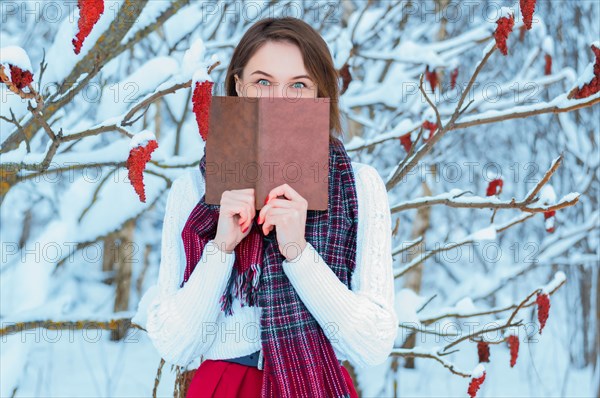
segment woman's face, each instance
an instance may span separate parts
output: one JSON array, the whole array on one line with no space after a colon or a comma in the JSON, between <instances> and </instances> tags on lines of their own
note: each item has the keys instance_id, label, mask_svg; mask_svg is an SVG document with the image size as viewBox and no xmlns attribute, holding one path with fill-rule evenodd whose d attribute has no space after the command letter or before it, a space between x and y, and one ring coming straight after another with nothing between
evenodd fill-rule
<instances>
[{"instance_id":1,"label":"woman's face","mask_svg":"<svg viewBox=\"0 0 600 398\"><path fill-rule=\"evenodd\" d=\"M294 43L269 41L259 48L250 59L242 72L243 78L235 74L237 96L243 97L283 97L292 99L299 98L316 98L318 90L315 84L308 76L300 50Z\"/></svg>"}]
</instances>

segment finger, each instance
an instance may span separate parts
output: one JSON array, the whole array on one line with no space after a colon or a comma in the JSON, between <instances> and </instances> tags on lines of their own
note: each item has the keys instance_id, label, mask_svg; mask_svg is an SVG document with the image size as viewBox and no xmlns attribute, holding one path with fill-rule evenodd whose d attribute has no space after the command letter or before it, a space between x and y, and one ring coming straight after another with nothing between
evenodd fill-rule
<instances>
[{"instance_id":1,"label":"finger","mask_svg":"<svg viewBox=\"0 0 600 398\"><path fill-rule=\"evenodd\" d=\"M245 202L251 204L253 204L254 200L254 193L252 193L242 192L238 190L233 190L235 191L229 191L230 193L229 195L232 200L236 200Z\"/></svg>"},{"instance_id":2,"label":"finger","mask_svg":"<svg viewBox=\"0 0 600 398\"><path fill-rule=\"evenodd\" d=\"M263 206L259 213L259 219L258 223L261 224L261 221L265 219L266 214L271 210L269 209L280 208L291 209L297 207L298 203L291 201L287 199L270 199L267 205Z\"/></svg>"},{"instance_id":3,"label":"finger","mask_svg":"<svg viewBox=\"0 0 600 398\"><path fill-rule=\"evenodd\" d=\"M255 200L255 196L253 192L252 195L247 199L248 209L248 217L247 224L248 228L251 225L254 220L256 212Z\"/></svg>"},{"instance_id":4,"label":"finger","mask_svg":"<svg viewBox=\"0 0 600 398\"><path fill-rule=\"evenodd\" d=\"M286 183L273 188L268 194L267 199L274 198L278 196L283 196L288 199L294 201L301 201L304 199L299 193Z\"/></svg>"},{"instance_id":5,"label":"finger","mask_svg":"<svg viewBox=\"0 0 600 398\"><path fill-rule=\"evenodd\" d=\"M238 225L242 226L247 221L249 214L248 208L246 204L242 202L236 201L238 202L231 203L229 206L231 213L230 213L233 218L236 215L240 216L239 217L238 221L237 219Z\"/></svg>"},{"instance_id":6,"label":"finger","mask_svg":"<svg viewBox=\"0 0 600 398\"><path fill-rule=\"evenodd\" d=\"M275 208L270 210L264 223L262 227L263 233L266 231L265 235L269 233L274 227L280 224L283 220L291 211L288 209Z\"/></svg>"},{"instance_id":7,"label":"finger","mask_svg":"<svg viewBox=\"0 0 600 398\"><path fill-rule=\"evenodd\" d=\"M268 206L271 208L293 208L297 204L296 203L287 199L278 199L274 198L269 201Z\"/></svg>"},{"instance_id":8,"label":"finger","mask_svg":"<svg viewBox=\"0 0 600 398\"><path fill-rule=\"evenodd\" d=\"M236 192L244 194L247 194L254 195L254 188L245 188L247 189L242 189L230 190L230 191L235 193Z\"/></svg>"},{"instance_id":9,"label":"finger","mask_svg":"<svg viewBox=\"0 0 600 398\"><path fill-rule=\"evenodd\" d=\"M258 223L259 224L260 224L265 221L264 220L269 207L268 208L268 203L270 200L270 198L268 194L267 196L264 203L264 204L259 212Z\"/></svg>"},{"instance_id":10,"label":"finger","mask_svg":"<svg viewBox=\"0 0 600 398\"><path fill-rule=\"evenodd\" d=\"M267 204L268 205L263 206L259 212L258 224L259 224L263 223L270 208L273 208Z\"/></svg>"},{"instance_id":11,"label":"finger","mask_svg":"<svg viewBox=\"0 0 600 398\"><path fill-rule=\"evenodd\" d=\"M250 217L252 213L252 209L250 204L244 200L234 199L231 195L227 194L223 199L222 208L225 208L229 216L233 218L243 230L244 229L243 224L248 224L253 221ZM236 220L234 216L239 215L239 218Z\"/></svg>"},{"instance_id":12,"label":"finger","mask_svg":"<svg viewBox=\"0 0 600 398\"><path fill-rule=\"evenodd\" d=\"M295 211L295 209L294 209L274 208L268 212L267 217L272 217L276 215L282 215L291 214L289 213Z\"/></svg>"},{"instance_id":13,"label":"finger","mask_svg":"<svg viewBox=\"0 0 600 398\"><path fill-rule=\"evenodd\" d=\"M242 227L242 230L250 226L253 220L255 212L254 201L254 196L242 193L232 192L227 198L232 204L236 206L241 205L245 211L240 212L240 218L237 223Z\"/></svg>"},{"instance_id":14,"label":"finger","mask_svg":"<svg viewBox=\"0 0 600 398\"><path fill-rule=\"evenodd\" d=\"M274 207L269 204L267 204L263 206L259 212L259 214L258 223L261 224L265 219L267 214L272 207Z\"/></svg>"},{"instance_id":15,"label":"finger","mask_svg":"<svg viewBox=\"0 0 600 398\"><path fill-rule=\"evenodd\" d=\"M224 191L221 203L222 206L225 206L230 209L239 209L239 203L248 203L251 201L251 197L247 196L246 194L242 194L231 191ZM230 214L234 215L235 213Z\"/></svg>"},{"instance_id":16,"label":"finger","mask_svg":"<svg viewBox=\"0 0 600 398\"><path fill-rule=\"evenodd\" d=\"M246 203L244 203L244 206L246 218L242 226L242 231L245 231L251 225L253 218L251 217L252 211L251 205Z\"/></svg>"},{"instance_id":17,"label":"finger","mask_svg":"<svg viewBox=\"0 0 600 398\"><path fill-rule=\"evenodd\" d=\"M266 218L262 226L262 231L264 235L267 235L276 225L278 215L273 215L269 213L270 214L267 214Z\"/></svg>"}]
</instances>

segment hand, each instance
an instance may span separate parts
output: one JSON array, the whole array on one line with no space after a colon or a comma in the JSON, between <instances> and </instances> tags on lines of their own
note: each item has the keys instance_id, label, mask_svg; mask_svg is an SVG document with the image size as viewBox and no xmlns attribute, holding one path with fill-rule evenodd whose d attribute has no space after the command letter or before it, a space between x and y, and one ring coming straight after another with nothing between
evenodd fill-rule
<instances>
[{"instance_id":1,"label":"hand","mask_svg":"<svg viewBox=\"0 0 600 398\"><path fill-rule=\"evenodd\" d=\"M217 230L214 241L219 247L219 249L227 253L231 253L240 241L241 242L249 233L250 227L256 214L255 204L255 193L253 187L248 189L232 190L227 190L222 193L220 204L220 210Z\"/></svg>"},{"instance_id":2,"label":"hand","mask_svg":"<svg viewBox=\"0 0 600 398\"><path fill-rule=\"evenodd\" d=\"M263 234L266 235L276 226L276 235L280 251L285 256L288 261L290 261L301 253L304 249L307 243L305 239L305 232L307 212L307 201L300 194L287 184L283 184L271 190L267 196L266 205L260 210L259 215L258 223L262 225ZM284 198L277 198L281 196Z\"/></svg>"}]
</instances>

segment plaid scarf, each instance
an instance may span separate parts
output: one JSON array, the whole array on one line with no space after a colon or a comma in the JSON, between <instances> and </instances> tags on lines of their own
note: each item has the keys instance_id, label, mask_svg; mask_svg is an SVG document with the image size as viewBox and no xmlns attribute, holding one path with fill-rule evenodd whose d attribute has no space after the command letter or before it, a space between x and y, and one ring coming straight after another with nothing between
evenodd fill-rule
<instances>
[{"instance_id":1,"label":"plaid scarf","mask_svg":"<svg viewBox=\"0 0 600 398\"><path fill-rule=\"evenodd\" d=\"M265 237L257 221L258 213L253 221L250 233L236 246L234 268L220 303L225 316L232 314L232 301L234 296L240 299L242 305L261 306L261 341L264 355L262 397L349 397L349 390L331 343L321 327L303 303L282 268L282 261L286 258L279 252L275 228ZM307 210L305 237L342 282L350 288L352 273L355 267L356 239L358 220L356 189L351 161L340 139L330 137L329 148L328 210ZM199 260L205 244L215 237L220 205L206 204L204 194L189 216L182 233L186 256L186 267L181 287L188 279ZM200 162L200 171L205 177L206 159L206 153Z\"/></svg>"}]
</instances>

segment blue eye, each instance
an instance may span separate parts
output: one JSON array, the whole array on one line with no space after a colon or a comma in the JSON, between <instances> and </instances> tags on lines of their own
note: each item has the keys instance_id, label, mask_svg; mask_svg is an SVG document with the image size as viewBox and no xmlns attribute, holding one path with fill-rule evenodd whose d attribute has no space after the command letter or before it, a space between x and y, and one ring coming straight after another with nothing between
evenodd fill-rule
<instances>
[{"instance_id":1,"label":"blue eye","mask_svg":"<svg viewBox=\"0 0 600 398\"><path fill-rule=\"evenodd\" d=\"M306 88L307 88L306 84L302 82L297 82L292 84L293 88L299 89ZM255 83L265 86L270 86L270 82L268 80L264 79L260 79L255 82ZM260 82L264 81L268 83L269 84L263 84ZM295 85L299 84L303 86L301 86L299 87Z\"/></svg>"}]
</instances>

